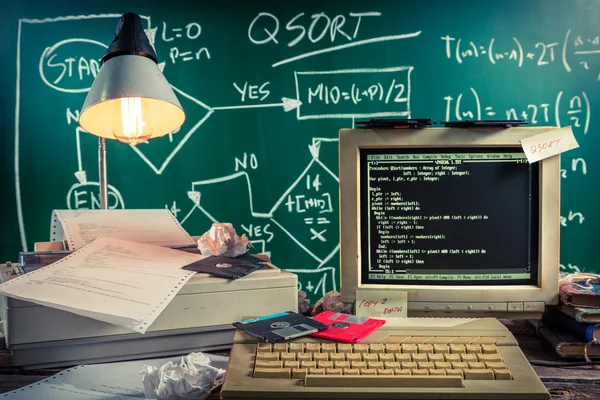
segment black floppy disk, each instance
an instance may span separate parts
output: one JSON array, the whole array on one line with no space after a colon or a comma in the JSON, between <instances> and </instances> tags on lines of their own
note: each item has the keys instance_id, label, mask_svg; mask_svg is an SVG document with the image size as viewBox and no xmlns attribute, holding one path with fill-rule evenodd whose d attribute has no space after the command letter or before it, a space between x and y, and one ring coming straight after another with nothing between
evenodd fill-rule
<instances>
[{"instance_id":1,"label":"black floppy disk","mask_svg":"<svg viewBox=\"0 0 600 400\"><path fill-rule=\"evenodd\" d=\"M247 275L259 269L268 268L264 263L266 263L266 261L248 254L246 254L236 257L214 256L209 256L203 259L190 264L183 267L183 269L194 271L202 273L207 273L216 276L231 279L237 279Z\"/></svg>"}]
</instances>

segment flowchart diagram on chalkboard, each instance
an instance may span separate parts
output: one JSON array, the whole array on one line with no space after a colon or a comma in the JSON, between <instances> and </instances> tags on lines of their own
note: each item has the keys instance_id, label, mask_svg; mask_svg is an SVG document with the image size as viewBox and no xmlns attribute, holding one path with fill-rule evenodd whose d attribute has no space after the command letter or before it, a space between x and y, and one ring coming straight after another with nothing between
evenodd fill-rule
<instances>
[{"instance_id":1,"label":"flowchart diagram on chalkboard","mask_svg":"<svg viewBox=\"0 0 600 400\"><path fill-rule=\"evenodd\" d=\"M565 240L571 244L596 214L582 185L588 173L586 140L593 136L595 89L579 83L584 81L593 86L600 79L593 56L600 52L598 37L577 32L575 27L547 39L527 38L508 32L503 36L484 34L468 36L468 32L427 25L414 29L398 24L378 34L378 25L395 20L389 11L364 11L279 13L248 9L234 17L236 28L222 27L192 13L168 19L141 13L149 39L158 51L160 66L186 111L186 121L178 131L136 146L108 145L109 208L168 208L192 235L201 235L214 222L232 222L239 234L248 234L256 252L268 253L279 267L299 274L299 288L315 299L339 287L339 186L337 158L337 134L339 129L353 127L356 119L383 117L431 117L438 120L489 119L524 119L533 125L571 125L583 147L562 158L563 190L561 220ZM15 190L21 250L30 250L34 241L45 240L52 209L99 208L96 139L77 125L81 105L98 70L120 13L81 15L64 15L43 19L20 19L17 37L15 139ZM520 89L529 78L518 75L523 71L551 71L546 86ZM568 251L561 259L563 270L580 271L589 260ZM576 77L575 83L556 81L555 76ZM45 128L52 135L40 135Z\"/></svg>"}]
</instances>

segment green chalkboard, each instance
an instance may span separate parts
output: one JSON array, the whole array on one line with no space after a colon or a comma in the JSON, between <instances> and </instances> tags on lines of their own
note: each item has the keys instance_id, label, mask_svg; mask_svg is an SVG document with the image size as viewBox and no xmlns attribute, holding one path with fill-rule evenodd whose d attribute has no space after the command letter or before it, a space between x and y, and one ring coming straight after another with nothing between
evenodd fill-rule
<instances>
[{"instance_id":1,"label":"green chalkboard","mask_svg":"<svg viewBox=\"0 0 600 400\"><path fill-rule=\"evenodd\" d=\"M303 289L314 299L339 286L339 231L337 135L340 128L352 127L355 119L370 116L411 116L435 120L524 118L534 125L572 125L580 147L562 156L561 264L566 271L596 271L600 248L595 242L600 224L597 204L600 199L593 152L600 144L597 129L600 69L600 4L596 1L320 1L149 1L111 0L92 2L11 0L1 15L3 70L0 81L4 96L1 112L2 260L15 260L19 252L49 238L50 215L53 209L98 207L97 139L78 128L76 118L115 28L118 16L129 11L142 15L165 73L186 111L186 121L178 132L133 147L111 140L107 146L110 207L171 209L190 234L201 235L213 221L232 222L239 233L246 233L258 251L269 251L276 265L297 272Z\"/></svg>"}]
</instances>

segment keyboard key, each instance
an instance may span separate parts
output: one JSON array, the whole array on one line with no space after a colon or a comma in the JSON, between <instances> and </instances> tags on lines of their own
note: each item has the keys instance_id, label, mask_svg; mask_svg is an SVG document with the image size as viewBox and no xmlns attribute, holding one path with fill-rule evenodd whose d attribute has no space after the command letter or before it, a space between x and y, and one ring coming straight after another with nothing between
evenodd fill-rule
<instances>
[{"instance_id":1,"label":"keyboard key","mask_svg":"<svg viewBox=\"0 0 600 400\"><path fill-rule=\"evenodd\" d=\"M301 369L295 368L293 369L292 370L292 379L303 379L305 378L307 374L307 370L305 369Z\"/></svg>"},{"instance_id":2,"label":"keyboard key","mask_svg":"<svg viewBox=\"0 0 600 400\"><path fill-rule=\"evenodd\" d=\"M384 353L384 345L382 344L370 344L369 349L369 353L373 353L375 354L380 353Z\"/></svg>"},{"instance_id":3,"label":"keyboard key","mask_svg":"<svg viewBox=\"0 0 600 400\"><path fill-rule=\"evenodd\" d=\"M464 362L476 362L477 360L477 356L474 354L461 354L461 360Z\"/></svg>"},{"instance_id":4,"label":"keyboard key","mask_svg":"<svg viewBox=\"0 0 600 400\"><path fill-rule=\"evenodd\" d=\"M387 369L400 369L400 363L398 362L384 362L384 368Z\"/></svg>"},{"instance_id":5,"label":"keyboard key","mask_svg":"<svg viewBox=\"0 0 600 400\"><path fill-rule=\"evenodd\" d=\"M428 370L424 369L411 369L412 375L428 375Z\"/></svg>"},{"instance_id":6,"label":"keyboard key","mask_svg":"<svg viewBox=\"0 0 600 400\"><path fill-rule=\"evenodd\" d=\"M356 353L368 353L369 347L369 345L367 344L362 344L358 343L360 344L355 344L354 347L353 352Z\"/></svg>"},{"instance_id":7,"label":"keyboard key","mask_svg":"<svg viewBox=\"0 0 600 400\"><path fill-rule=\"evenodd\" d=\"M329 361L329 354L327 353L313 353L313 360L316 361Z\"/></svg>"},{"instance_id":8,"label":"keyboard key","mask_svg":"<svg viewBox=\"0 0 600 400\"><path fill-rule=\"evenodd\" d=\"M258 368L282 368L283 366L283 362L281 361L266 361L258 360L260 361L256 361L255 366Z\"/></svg>"},{"instance_id":9,"label":"keyboard key","mask_svg":"<svg viewBox=\"0 0 600 400\"><path fill-rule=\"evenodd\" d=\"M300 361L312 361L312 357L313 357L312 353L298 353L297 356L297 360Z\"/></svg>"},{"instance_id":10,"label":"keyboard key","mask_svg":"<svg viewBox=\"0 0 600 400\"><path fill-rule=\"evenodd\" d=\"M283 361L295 361L296 359L296 353L295 353L283 352L285 353L280 353L280 359Z\"/></svg>"},{"instance_id":11,"label":"keyboard key","mask_svg":"<svg viewBox=\"0 0 600 400\"><path fill-rule=\"evenodd\" d=\"M367 367L370 369L383 369L383 364L382 362L374 361L376 362L371 361L369 362L367 362Z\"/></svg>"},{"instance_id":12,"label":"keyboard key","mask_svg":"<svg viewBox=\"0 0 600 400\"><path fill-rule=\"evenodd\" d=\"M385 347L385 352L388 353L399 353L400 351L400 345L398 344L386 344Z\"/></svg>"},{"instance_id":13,"label":"keyboard key","mask_svg":"<svg viewBox=\"0 0 600 400\"><path fill-rule=\"evenodd\" d=\"M308 353L320 353L320 344L318 343L306 343L305 346L305 352Z\"/></svg>"},{"instance_id":14,"label":"keyboard key","mask_svg":"<svg viewBox=\"0 0 600 400\"><path fill-rule=\"evenodd\" d=\"M386 354L381 353L383 354L379 354L379 361L384 362L391 362L395 361L395 359L394 354L390 354L384 353Z\"/></svg>"},{"instance_id":15,"label":"keyboard key","mask_svg":"<svg viewBox=\"0 0 600 400\"><path fill-rule=\"evenodd\" d=\"M302 361L301 364L301 368L305 369L316 368L316 364L317 365L315 361Z\"/></svg>"},{"instance_id":16,"label":"keyboard key","mask_svg":"<svg viewBox=\"0 0 600 400\"><path fill-rule=\"evenodd\" d=\"M405 375L403 376L411 375L411 370L409 369L394 369L394 374L397 375Z\"/></svg>"},{"instance_id":17,"label":"keyboard key","mask_svg":"<svg viewBox=\"0 0 600 400\"><path fill-rule=\"evenodd\" d=\"M346 355L343 353L337 353L333 354L330 354L329 357L330 361L345 361L346 359Z\"/></svg>"},{"instance_id":18,"label":"keyboard key","mask_svg":"<svg viewBox=\"0 0 600 400\"><path fill-rule=\"evenodd\" d=\"M342 375L342 369L327 368L326 371L326 375Z\"/></svg>"},{"instance_id":19,"label":"keyboard key","mask_svg":"<svg viewBox=\"0 0 600 400\"><path fill-rule=\"evenodd\" d=\"M434 349L434 353L444 354L449 353L449 346L445 344L435 344L433 345Z\"/></svg>"},{"instance_id":20,"label":"keyboard key","mask_svg":"<svg viewBox=\"0 0 600 400\"><path fill-rule=\"evenodd\" d=\"M495 353L497 354L479 354L477 355L478 361L483 362L489 361L490 362L501 362L502 360L499 354Z\"/></svg>"},{"instance_id":21,"label":"keyboard key","mask_svg":"<svg viewBox=\"0 0 600 400\"><path fill-rule=\"evenodd\" d=\"M416 369L417 367L417 366L416 362L402 362L401 364L401 368L404 369Z\"/></svg>"},{"instance_id":22,"label":"keyboard key","mask_svg":"<svg viewBox=\"0 0 600 400\"><path fill-rule=\"evenodd\" d=\"M460 356L459 354L444 354L444 357L447 362L459 362L461 361Z\"/></svg>"},{"instance_id":23,"label":"keyboard key","mask_svg":"<svg viewBox=\"0 0 600 400\"><path fill-rule=\"evenodd\" d=\"M434 364L436 369L451 369L452 367L450 363L448 362L435 361Z\"/></svg>"},{"instance_id":24,"label":"keyboard key","mask_svg":"<svg viewBox=\"0 0 600 400\"><path fill-rule=\"evenodd\" d=\"M351 354L346 354L346 360L351 362L354 361L362 361L362 353L353 353Z\"/></svg>"},{"instance_id":25,"label":"keyboard key","mask_svg":"<svg viewBox=\"0 0 600 400\"><path fill-rule=\"evenodd\" d=\"M337 345L337 349L339 353L352 353L353 348L351 343L338 343Z\"/></svg>"},{"instance_id":26,"label":"keyboard key","mask_svg":"<svg viewBox=\"0 0 600 400\"><path fill-rule=\"evenodd\" d=\"M466 352L469 354L474 354L481 353L482 351L481 347L479 345L473 344L467 344L466 347Z\"/></svg>"},{"instance_id":27,"label":"keyboard key","mask_svg":"<svg viewBox=\"0 0 600 400\"><path fill-rule=\"evenodd\" d=\"M494 373L492 370L484 369L475 369L473 370L468 370L464 371L466 381L467 380L494 380Z\"/></svg>"},{"instance_id":28,"label":"keyboard key","mask_svg":"<svg viewBox=\"0 0 600 400\"><path fill-rule=\"evenodd\" d=\"M365 376L361 374L360 376L350 376L346 375L338 376L312 376L309 374L305 380L305 387L411 387L420 388L424 387L439 388L459 388L463 387L462 378L455 376L435 376L431 377L411 376L383 376L375 375Z\"/></svg>"},{"instance_id":29,"label":"keyboard key","mask_svg":"<svg viewBox=\"0 0 600 400\"><path fill-rule=\"evenodd\" d=\"M512 376L510 371L507 369L495 369L493 370L495 377L495 379L498 380L512 380Z\"/></svg>"},{"instance_id":30,"label":"keyboard key","mask_svg":"<svg viewBox=\"0 0 600 400\"><path fill-rule=\"evenodd\" d=\"M347 368L343 369L343 375L357 376L360 375L360 370L358 369L354 369Z\"/></svg>"},{"instance_id":31,"label":"keyboard key","mask_svg":"<svg viewBox=\"0 0 600 400\"><path fill-rule=\"evenodd\" d=\"M308 375L325 375L325 370L323 369L314 368L310 368L308 371Z\"/></svg>"},{"instance_id":32,"label":"keyboard key","mask_svg":"<svg viewBox=\"0 0 600 400\"><path fill-rule=\"evenodd\" d=\"M408 354L417 353L417 346L414 344L402 344L402 349L401 347L402 353Z\"/></svg>"},{"instance_id":33,"label":"keyboard key","mask_svg":"<svg viewBox=\"0 0 600 400\"><path fill-rule=\"evenodd\" d=\"M452 368L455 369L459 369L464 370L468 369L468 364L465 362L451 362Z\"/></svg>"},{"instance_id":34,"label":"keyboard key","mask_svg":"<svg viewBox=\"0 0 600 400\"><path fill-rule=\"evenodd\" d=\"M395 355L394 353L395 359L398 362L410 362L411 360L411 356L410 354L396 353Z\"/></svg>"},{"instance_id":35,"label":"keyboard key","mask_svg":"<svg viewBox=\"0 0 600 400\"><path fill-rule=\"evenodd\" d=\"M360 369L367 368L367 363L363 361L352 361L351 364L351 368L356 369Z\"/></svg>"},{"instance_id":36,"label":"keyboard key","mask_svg":"<svg viewBox=\"0 0 600 400\"><path fill-rule=\"evenodd\" d=\"M431 377L431 375L438 376L445 376L446 374L445 370L443 369L429 369L428 372Z\"/></svg>"},{"instance_id":37,"label":"keyboard key","mask_svg":"<svg viewBox=\"0 0 600 400\"><path fill-rule=\"evenodd\" d=\"M463 372L463 370L459 369L446 369L446 374L449 376L459 376L462 378L464 377Z\"/></svg>"},{"instance_id":38,"label":"keyboard key","mask_svg":"<svg viewBox=\"0 0 600 400\"><path fill-rule=\"evenodd\" d=\"M368 353L370 354L363 354L363 360L369 362L375 362L379 360L378 354L372 354Z\"/></svg>"},{"instance_id":39,"label":"keyboard key","mask_svg":"<svg viewBox=\"0 0 600 400\"><path fill-rule=\"evenodd\" d=\"M502 362L484 362L485 365L487 369L501 369L499 370L507 369L505 364Z\"/></svg>"},{"instance_id":40,"label":"keyboard key","mask_svg":"<svg viewBox=\"0 0 600 400\"><path fill-rule=\"evenodd\" d=\"M279 360L279 353L257 353L256 358L257 362L259 360Z\"/></svg>"},{"instance_id":41,"label":"keyboard key","mask_svg":"<svg viewBox=\"0 0 600 400\"><path fill-rule=\"evenodd\" d=\"M455 354L462 354L466 353L465 346L461 344L450 344L450 353Z\"/></svg>"},{"instance_id":42,"label":"keyboard key","mask_svg":"<svg viewBox=\"0 0 600 400\"><path fill-rule=\"evenodd\" d=\"M444 355L442 354L428 354L428 361L434 362L439 361L444 361Z\"/></svg>"},{"instance_id":43,"label":"keyboard key","mask_svg":"<svg viewBox=\"0 0 600 400\"><path fill-rule=\"evenodd\" d=\"M291 353L302 353L304 348L304 343L290 343L289 345L288 352Z\"/></svg>"},{"instance_id":44,"label":"keyboard key","mask_svg":"<svg viewBox=\"0 0 600 400\"><path fill-rule=\"evenodd\" d=\"M424 354L414 353L412 354L411 355L412 361L417 362L429 361L428 360L427 354Z\"/></svg>"},{"instance_id":45,"label":"keyboard key","mask_svg":"<svg viewBox=\"0 0 600 400\"><path fill-rule=\"evenodd\" d=\"M292 368L299 369L300 367L300 363L297 361L285 361L283 366L286 368Z\"/></svg>"},{"instance_id":46,"label":"keyboard key","mask_svg":"<svg viewBox=\"0 0 600 400\"><path fill-rule=\"evenodd\" d=\"M271 352L272 347L270 343L259 343L257 348L257 352L261 353L264 352Z\"/></svg>"},{"instance_id":47,"label":"keyboard key","mask_svg":"<svg viewBox=\"0 0 600 400\"><path fill-rule=\"evenodd\" d=\"M377 369L377 375L381 376L385 376L394 375L394 371L391 369Z\"/></svg>"},{"instance_id":48,"label":"keyboard key","mask_svg":"<svg viewBox=\"0 0 600 400\"><path fill-rule=\"evenodd\" d=\"M430 344L419 344L417 345L418 353L422 353L427 354L433 353L433 346Z\"/></svg>"},{"instance_id":49,"label":"keyboard key","mask_svg":"<svg viewBox=\"0 0 600 400\"><path fill-rule=\"evenodd\" d=\"M482 346L482 353L485 354L496 354L497 352L497 348L495 344L488 345L484 344Z\"/></svg>"},{"instance_id":50,"label":"keyboard key","mask_svg":"<svg viewBox=\"0 0 600 400\"><path fill-rule=\"evenodd\" d=\"M469 369L471 370L478 369L486 369L484 363L480 362L468 362Z\"/></svg>"},{"instance_id":51,"label":"keyboard key","mask_svg":"<svg viewBox=\"0 0 600 400\"><path fill-rule=\"evenodd\" d=\"M350 368L350 362L346 361L335 361L334 364L334 368L342 369L345 368Z\"/></svg>"},{"instance_id":52,"label":"keyboard key","mask_svg":"<svg viewBox=\"0 0 600 400\"><path fill-rule=\"evenodd\" d=\"M326 369L331 368L333 368L333 362L329 361L318 361L317 363L317 367L320 368Z\"/></svg>"},{"instance_id":53,"label":"keyboard key","mask_svg":"<svg viewBox=\"0 0 600 400\"><path fill-rule=\"evenodd\" d=\"M321 352L324 353L335 353L336 351L336 344L334 343L322 343L321 346Z\"/></svg>"},{"instance_id":54,"label":"keyboard key","mask_svg":"<svg viewBox=\"0 0 600 400\"><path fill-rule=\"evenodd\" d=\"M287 352L288 346L288 344L286 343L276 343L274 344L273 345L273 352L278 352L280 353Z\"/></svg>"},{"instance_id":55,"label":"keyboard key","mask_svg":"<svg viewBox=\"0 0 600 400\"><path fill-rule=\"evenodd\" d=\"M360 372L361 375L365 375L370 376L377 375L377 370L373 369L361 369Z\"/></svg>"},{"instance_id":56,"label":"keyboard key","mask_svg":"<svg viewBox=\"0 0 600 400\"><path fill-rule=\"evenodd\" d=\"M418 362L417 364L419 369L432 369L434 368L434 364L431 362Z\"/></svg>"},{"instance_id":57,"label":"keyboard key","mask_svg":"<svg viewBox=\"0 0 600 400\"><path fill-rule=\"evenodd\" d=\"M253 376L255 378L260 378L281 379L290 379L290 368L255 368Z\"/></svg>"}]
</instances>

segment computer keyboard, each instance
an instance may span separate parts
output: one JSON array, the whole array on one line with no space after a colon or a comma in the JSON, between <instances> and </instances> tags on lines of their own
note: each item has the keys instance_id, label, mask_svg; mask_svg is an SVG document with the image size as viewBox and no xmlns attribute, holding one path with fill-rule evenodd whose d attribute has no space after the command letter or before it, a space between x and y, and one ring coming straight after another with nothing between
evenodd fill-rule
<instances>
[{"instance_id":1,"label":"computer keyboard","mask_svg":"<svg viewBox=\"0 0 600 400\"><path fill-rule=\"evenodd\" d=\"M221 394L222 399L262 398L317 399L415 398L420 399L550 399L549 394L519 348L515 339L505 326L493 318L474 319L450 318L403 318L389 319L385 325L358 344L343 343L310 337L303 337L283 343L261 343L240 331L236 333Z\"/></svg>"}]
</instances>

